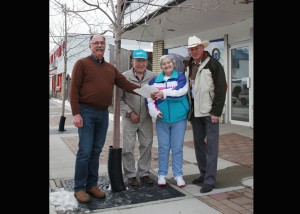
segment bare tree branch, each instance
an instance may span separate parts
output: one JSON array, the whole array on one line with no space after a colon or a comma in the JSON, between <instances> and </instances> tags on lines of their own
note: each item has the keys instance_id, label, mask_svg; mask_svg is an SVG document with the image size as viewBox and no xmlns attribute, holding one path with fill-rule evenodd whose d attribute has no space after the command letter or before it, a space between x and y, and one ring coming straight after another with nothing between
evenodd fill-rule
<instances>
[{"instance_id":1,"label":"bare tree branch","mask_svg":"<svg viewBox=\"0 0 300 214\"><path fill-rule=\"evenodd\" d=\"M94 4L90 3L85 0L81 0L84 2L88 5L92 7L94 7L94 9L98 9L105 14L107 18L112 22L110 23L114 23L115 22L106 11L102 9L99 5L100 4ZM112 3L113 3L112 0L110 0L111 2Z\"/></svg>"},{"instance_id":2,"label":"bare tree branch","mask_svg":"<svg viewBox=\"0 0 300 214\"><path fill-rule=\"evenodd\" d=\"M58 0L50 0L53 6L53 8L58 14L62 14L65 8L65 13L68 13L69 24L70 28L64 30L67 32L71 28L83 22L88 28L89 33L93 34L101 30L100 34L104 34L107 32L113 32L115 40L114 64L118 70L120 67L121 39L121 36L125 29L132 26L146 25L148 21L165 12L172 8L178 9L176 11L182 12L187 9L197 10L206 12L214 10L224 4L226 0L211 1L207 0L194 0L195 4L183 5L180 4L176 1L167 1L165 5L157 4L157 1L151 0L146 1L116 0L81 0L86 5L82 6L76 5L73 0L72 10L59 2ZM119 139L119 119L120 115L119 102L120 96L117 89L114 99L114 119L113 148L119 148L120 144ZM58 43L62 41L60 37L55 35L54 30L58 32L65 32L61 29L59 29L54 25L50 25L49 36L52 37L53 41ZM102 16L98 18L98 14L104 15L111 23L113 27L108 26L114 30L107 29L103 29L100 23L104 20ZM135 12L140 12L139 17L130 16ZM141 36L143 36L144 32L151 34L146 26ZM124 25L124 19L125 15L129 15L129 18ZM86 47L78 51L79 54L88 48ZM68 46L69 50L76 48L75 46L72 47ZM90 15L91 12L95 12L93 16ZM76 55L74 54L68 57L73 57ZM77 23L79 19L81 22ZM66 35L62 33L61 35ZM165 8L165 10L161 9Z\"/></svg>"}]
</instances>

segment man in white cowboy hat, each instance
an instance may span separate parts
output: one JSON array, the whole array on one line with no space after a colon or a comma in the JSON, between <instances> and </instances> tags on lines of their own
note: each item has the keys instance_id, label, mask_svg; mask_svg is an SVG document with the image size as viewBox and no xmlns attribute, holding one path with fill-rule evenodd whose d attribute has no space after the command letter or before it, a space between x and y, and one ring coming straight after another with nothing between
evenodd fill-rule
<instances>
[{"instance_id":1,"label":"man in white cowboy hat","mask_svg":"<svg viewBox=\"0 0 300 214\"><path fill-rule=\"evenodd\" d=\"M198 166L200 173L199 177L192 181L193 184L203 183L200 192L204 193L212 191L216 184L217 165L219 140L219 118L222 113L226 97L227 85L224 70L220 62L212 57L209 52L203 50L209 45L209 41L201 41L201 39L195 36L188 37L188 50L191 56L186 65L187 75L189 79L190 91L189 95L191 107L189 118L192 126L195 151Z\"/></svg>"}]
</instances>

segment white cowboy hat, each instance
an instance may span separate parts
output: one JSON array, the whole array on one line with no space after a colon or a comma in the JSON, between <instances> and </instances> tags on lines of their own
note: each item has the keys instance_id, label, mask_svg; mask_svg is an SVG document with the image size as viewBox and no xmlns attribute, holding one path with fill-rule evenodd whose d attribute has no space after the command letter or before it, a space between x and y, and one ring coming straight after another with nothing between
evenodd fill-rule
<instances>
[{"instance_id":1,"label":"white cowboy hat","mask_svg":"<svg viewBox=\"0 0 300 214\"><path fill-rule=\"evenodd\" d=\"M201 41L201 39L199 39L199 38L195 36L192 36L188 38L188 47L186 48L191 48L199 45L203 45L205 49L208 45L209 43L209 41Z\"/></svg>"}]
</instances>

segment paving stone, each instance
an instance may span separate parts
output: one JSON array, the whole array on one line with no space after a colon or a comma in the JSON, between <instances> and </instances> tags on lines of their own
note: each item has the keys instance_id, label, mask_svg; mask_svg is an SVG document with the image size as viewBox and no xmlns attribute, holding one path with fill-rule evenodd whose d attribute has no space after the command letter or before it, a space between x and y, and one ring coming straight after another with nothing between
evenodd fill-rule
<instances>
[{"instance_id":1,"label":"paving stone","mask_svg":"<svg viewBox=\"0 0 300 214\"><path fill-rule=\"evenodd\" d=\"M52 180L50 180L49 183L52 191L54 191L56 189L56 185L54 181Z\"/></svg>"},{"instance_id":2,"label":"paving stone","mask_svg":"<svg viewBox=\"0 0 300 214\"><path fill-rule=\"evenodd\" d=\"M61 180L62 179L54 179L55 183L57 187L58 188L62 188L63 186Z\"/></svg>"}]
</instances>

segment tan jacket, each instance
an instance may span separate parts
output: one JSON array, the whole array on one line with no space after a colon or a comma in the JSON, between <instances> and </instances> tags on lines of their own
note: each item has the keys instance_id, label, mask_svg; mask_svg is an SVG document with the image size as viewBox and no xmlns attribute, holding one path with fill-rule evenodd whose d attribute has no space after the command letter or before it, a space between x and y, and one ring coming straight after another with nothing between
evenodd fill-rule
<instances>
[{"instance_id":1,"label":"tan jacket","mask_svg":"<svg viewBox=\"0 0 300 214\"><path fill-rule=\"evenodd\" d=\"M123 90L121 94L121 112L123 117L126 117L127 112L131 112L132 111L136 113L139 117L140 118L140 122L143 122L145 118L151 118L151 117L148 112L148 110L145 104L145 98L141 96L131 93L129 93ZM140 86L141 87L146 84L148 84L151 79L155 76L155 74L149 70L144 71L146 72L143 79L142 79L140 83L139 80L135 77L133 69L130 69L130 70L123 72L123 74L130 82Z\"/></svg>"}]
</instances>

